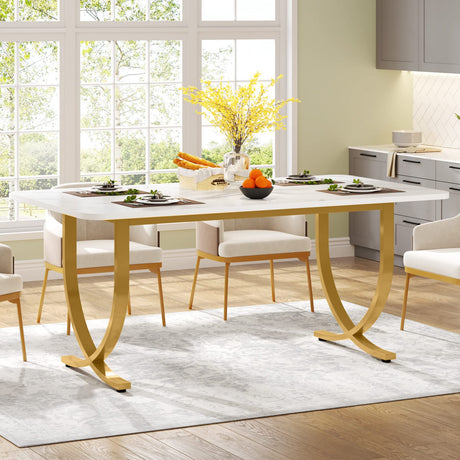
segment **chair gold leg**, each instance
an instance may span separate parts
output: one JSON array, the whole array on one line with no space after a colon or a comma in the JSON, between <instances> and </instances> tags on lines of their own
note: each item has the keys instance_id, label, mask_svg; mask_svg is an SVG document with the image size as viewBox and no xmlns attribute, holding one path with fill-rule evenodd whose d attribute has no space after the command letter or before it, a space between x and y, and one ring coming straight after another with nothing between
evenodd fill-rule
<instances>
[{"instance_id":1,"label":"chair gold leg","mask_svg":"<svg viewBox=\"0 0 460 460\"><path fill-rule=\"evenodd\" d=\"M23 361L27 361L26 349L25 344L24 334L23 327L22 315L20 299L19 296L15 302L17 306L18 321L20 334L21 343L22 349Z\"/></svg>"},{"instance_id":2,"label":"chair gold leg","mask_svg":"<svg viewBox=\"0 0 460 460\"><path fill-rule=\"evenodd\" d=\"M130 295L129 293L128 301L127 314L130 315L132 314L131 307Z\"/></svg>"},{"instance_id":3,"label":"chair gold leg","mask_svg":"<svg viewBox=\"0 0 460 460\"><path fill-rule=\"evenodd\" d=\"M315 307L313 299L313 288L311 284L311 279L310 264L310 260L307 256L307 260L305 261L305 265L307 268L307 273L308 289L308 293L310 297L310 310L313 314L314 313L315 309Z\"/></svg>"},{"instance_id":4,"label":"chair gold leg","mask_svg":"<svg viewBox=\"0 0 460 460\"><path fill-rule=\"evenodd\" d=\"M401 314L401 319L400 330L404 330L404 326L406 313L407 303L408 294L409 284L410 279L413 275L406 273L405 286L404 294L402 311Z\"/></svg>"},{"instance_id":5,"label":"chair gold leg","mask_svg":"<svg viewBox=\"0 0 460 460\"><path fill-rule=\"evenodd\" d=\"M200 263L200 262L202 258L201 256L197 256L197 258L195 270L194 275L191 292L189 304L189 309L192 309L193 302L195 290L197 279Z\"/></svg>"},{"instance_id":6,"label":"chair gold leg","mask_svg":"<svg viewBox=\"0 0 460 460\"><path fill-rule=\"evenodd\" d=\"M41 317L44 301L45 294L49 270L48 268L45 268L45 272L43 282L40 300L37 318L37 323L40 323Z\"/></svg>"},{"instance_id":7,"label":"chair gold leg","mask_svg":"<svg viewBox=\"0 0 460 460\"><path fill-rule=\"evenodd\" d=\"M70 317L70 313L67 309L67 323L66 334L69 335L70 335L71 321Z\"/></svg>"},{"instance_id":8,"label":"chair gold leg","mask_svg":"<svg viewBox=\"0 0 460 460\"><path fill-rule=\"evenodd\" d=\"M162 319L162 324L164 327L166 326L165 313L164 303L162 285L161 274L160 269L158 269L157 274L158 286L160 302L161 311Z\"/></svg>"},{"instance_id":9,"label":"chair gold leg","mask_svg":"<svg viewBox=\"0 0 460 460\"><path fill-rule=\"evenodd\" d=\"M224 320L227 320L227 316L228 296L228 285L229 271L230 263L226 262L225 265L225 279L224 298Z\"/></svg>"},{"instance_id":10,"label":"chair gold leg","mask_svg":"<svg viewBox=\"0 0 460 460\"><path fill-rule=\"evenodd\" d=\"M274 270L274 264L273 260L270 260L270 273L271 285L272 301L275 302L275 289Z\"/></svg>"}]
</instances>

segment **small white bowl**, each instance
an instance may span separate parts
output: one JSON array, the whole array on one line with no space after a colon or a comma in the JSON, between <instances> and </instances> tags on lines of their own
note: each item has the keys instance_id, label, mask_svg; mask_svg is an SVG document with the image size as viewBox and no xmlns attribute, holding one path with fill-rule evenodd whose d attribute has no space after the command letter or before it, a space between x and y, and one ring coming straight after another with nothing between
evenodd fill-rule
<instances>
[{"instance_id":1,"label":"small white bowl","mask_svg":"<svg viewBox=\"0 0 460 460\"><path fill-rule=\"evenodd\" d=\"M395 145L399 147L414 147L419 145L422 141L422 132L413 130L400 130L398 131L393 131L392 136L392 140Z\"/></svg>"}]
</instances>

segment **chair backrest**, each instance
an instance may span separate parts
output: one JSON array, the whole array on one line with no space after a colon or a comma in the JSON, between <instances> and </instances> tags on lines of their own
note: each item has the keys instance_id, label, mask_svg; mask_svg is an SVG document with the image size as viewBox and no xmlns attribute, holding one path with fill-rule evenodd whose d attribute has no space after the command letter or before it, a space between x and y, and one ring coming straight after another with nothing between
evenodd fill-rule
<instances>
[{"instance_id":1,"label":"chair backrest","mask_svg":"<svg viewBox=\"0 0 460 460\"><path fill-rule=\"evenodd\" d=\"M0 244L0 273L8 274L12 274L14 270L14 260L11 248L10 247L3 244Z\"/></svg>"},{"instance_id":2,"label":"chair backrest","mask_svg":"<svg viewBox=\"0 0 460 460\"><path fill-rule=\"evenodd\" d=\"M457 216L433 222L425 223L414 228L413 233L413 250L433 249L454 248L460 248L460 213Z\"/></svg>"},{"instance_id":3,"label":"chair backrest","mask_svg":"<svg viewBox=\"0 0 460 460\"><path fill-rule=\"evenodd\" d=\"M44 260L54 265L62 267L62 214L50 211L47 211L45 215L44 234ZM77 221L77 241L94 240L110 240L114 238L114 227L111 222L79 219ZM152 246L158 246L158 233L156 225L139 225L130 228L130 240ZM96 183L85 183L73 183L63 184L53 187L53 189L71 189L101 185ZM84 199L92 199L90 198L81 198Z\"/></svg>"},{"instance_id":4,"label":"chair backrest","mask_svg":"<svg viewBox=\"0 0 460 460\"><path fill-rule=\"evenodd\" d=\"M306 223L304 215L296 215L294 216L268 217L259 218L237 219L223 220L224 231L245 230L271 230L283 232L301 236L306 236Z\"/></svg>"},{"instance_id":5,"label":"chair backrest","mask_svg":"<svg viewBox=\"0 0 460 460\"><path fill-rule=\"evenodd\" d=\"M114 235L113 226L111 223L102 221L95 221L80 219L77 222L77 240L82 241L86 240L113 239ZM52 189L70 189L83 188L100 185L102 183L86 182L80 182L78 183L69 183L57 185ZM62 215L54 212L47 213L62 224Z\"/></svg>"}]
</instances>

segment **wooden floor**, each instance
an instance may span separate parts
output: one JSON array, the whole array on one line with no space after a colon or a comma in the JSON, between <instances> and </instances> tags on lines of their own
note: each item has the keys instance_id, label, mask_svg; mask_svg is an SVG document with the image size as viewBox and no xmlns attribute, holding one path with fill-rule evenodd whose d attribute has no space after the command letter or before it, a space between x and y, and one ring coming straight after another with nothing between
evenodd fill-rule
<instances>
[{"instance_id":1,"label":"wooden floor","mask_svg":"<svg viewBox=\"0 0 460 460\"><path fill-rule=\"evenodd\" d=\"M460 394L287 415L244 421L50 445L20 449L0 437L0 458L23 459L234 459L336 459L340 460L351 459L428 459L460 459ZM451 331L460 332L460 287L418 278L411 281L407 318ZM343 299L366 306L371 299L377 276L378 264L359 258L333 259L333 264L337 285ZM230 296L229 306L233 307L270 302L269 272L268 265L259 264L231 267L230 292L239 292ZM111 276L94 278L81 278L80 287L87 318L108 317L112 290ZM276 264L277 301L299 300L306 297L304 264L287 262ZM163 285L167 312L182 311L186 308L192 277L192 270L163 273ZM159 313L156 281L149 274L132 274L131 290L133 314ZM223 288L223 269L201 269L195 299L196 308L214 308L221 303ZM65 318L65 300L61 281L50 281L48 288L42 322L62 322ZM24 324L34 324L41 283L25 283L22 300ZM399 316L404 283L404 273L396 267L393 287L385 311ZM0 327L16 325L15 307L3 308ZM314 296L318 299L323 297L316 265L312 264L312 272Z\"/></svg>"}]
</instances>

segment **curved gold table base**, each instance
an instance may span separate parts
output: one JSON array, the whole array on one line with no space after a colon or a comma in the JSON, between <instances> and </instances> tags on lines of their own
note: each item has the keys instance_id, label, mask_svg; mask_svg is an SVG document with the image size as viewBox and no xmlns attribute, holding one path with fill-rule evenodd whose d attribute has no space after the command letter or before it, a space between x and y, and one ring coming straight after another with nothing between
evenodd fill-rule
<instances>
[{"instance_id":1,"label":"curved gold table base","mask_svg":"<svg viewBox=\"0 0 460 460\"><path fill-rule=\"evenodd\" d=\"M129 297L129 264L125 262L129 260L129 224L123 221L118 221L114 223L115 234L114 239L116 257L114 263L114 294L110 319L104 336L98 346L95 345L87 326L81 302L78 285L76 255L76 218L63 215L63 229L64 241L63 248L64 284L67 302L74 332L80 347L84 355L83 359L70 355L61 357L62 362L71 367L83 367L90 366L101 380L118 391L122 391L131 388L131 383L115 374L106 363L105 360L113 350L121 334L126 315Z\"/></svg>"},{"instance_id":2,"label":"curved gold table base","mask_svg":"<svg viewBox=\"0 0 460 460\"><path fill-rule=\"evenodd\" d=\"M373 209L380 209L380 262L379 273L376 290L369 308L360 321L356 325L351 319L345 309L338 293L332 273L329 252L329 214L326 209L324 213L316 213L316 247L318 268L324 292L331 310L337 322L344 332L339 334L321 330L313 333L320 339L328 341L337 341L349 339L364 351L373 356L384 361L390 361L396 358L396 354L378 347L363 335L376 321L382 312L390 291L393 273L394 253L394 203L389 204L375 205Z\"/></svg>"},{"instance_id":3,"label":"curved gold table base","mask_svg":"<svg viewBox=\"0 0 460 460\"><path fill-rule=\"evenodd\" d=\"M385 361L395 360L396 354L378 347L363 335L375 322L382 312L390 290L393 272L394 218L394 203L377 205L331 208L318 208L309 211L316 213L316 246L318 267L323 288L330 308L343 333L339 334L326 331L315 331L314 335L322 340L330 341L351 340L366 353ZM99 345L95 345L87 326L80 298L77 274L76 247L76 218L64 214L63 219L63 274L66 297L73 328L84 357L80 358L71 355L62 357L62 362L71 367L83 367L90 366L101 380L118 391L124 391L131 388L131 383L114 373L105 361L114 349L123 329L129 298L129 232L130 222L126 220L113 221L114 227L115 260L114 265L114 294L110 319L104 336ZM376 291L368 310L357 324L351 320L342 303L336 287L332 273L329 254L329 213L338 211L367 210L380 209L380 267Z\"/></svg>"}]
</instances>

